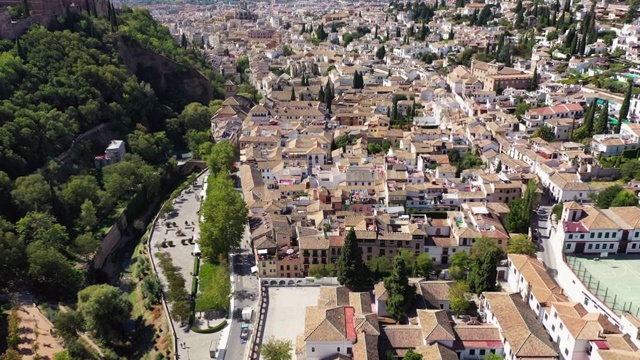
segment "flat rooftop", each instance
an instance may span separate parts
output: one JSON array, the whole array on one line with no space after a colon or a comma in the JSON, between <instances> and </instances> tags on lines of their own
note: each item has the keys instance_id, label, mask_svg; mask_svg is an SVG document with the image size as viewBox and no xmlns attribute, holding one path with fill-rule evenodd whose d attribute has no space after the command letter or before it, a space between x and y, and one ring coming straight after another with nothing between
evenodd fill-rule
<instances>
[{"instance_id":1,"label":"flat rooftop","mask_svg":"<svg viewBox=\"0 0 640 360\"><path fill-rule=\"evenodd\" d=\"M320 292L320 286L302 286L298 287L268 287L269 303L266 318L262 343L265 343L271 337L290 340L292 344L292 357L295 357L295 350L297 335L304 333L306 307L317 305Z\"/></svg>"},{"instance_id":2,"label":"flat rooftop","mask_svg":"<svg viewBox=\"0 0 640 360\"><path fill-rule=\"evenodd\" d=\"M575 256L567 257L567 262L577 275L581 278L583 282L591 291L595 295L612 309L619 315L627 311L636 316L640 313L640 272L640 255L627 255L623 254L619 255L604 257L592 256Z\"/></svg>"}]
</instances>

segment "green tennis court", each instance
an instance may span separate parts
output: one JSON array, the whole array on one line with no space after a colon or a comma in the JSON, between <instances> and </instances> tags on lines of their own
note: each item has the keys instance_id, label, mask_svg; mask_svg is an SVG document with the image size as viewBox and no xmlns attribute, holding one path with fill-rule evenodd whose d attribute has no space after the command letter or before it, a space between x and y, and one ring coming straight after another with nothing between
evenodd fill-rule
<instances>
[{"instance_id":1,"label":"green tennis court","mask_svg":"<svg viewBox=\"0 0 640 360\"><path fill-rule=\"evenodd\" d=\"M595 294L604 302L617 313L628 311L637 316L640 311L640 255L618 255L620 256L600 257L571 257L567 259L567 263L589 288Z\"/></svg>"}]
</instances>

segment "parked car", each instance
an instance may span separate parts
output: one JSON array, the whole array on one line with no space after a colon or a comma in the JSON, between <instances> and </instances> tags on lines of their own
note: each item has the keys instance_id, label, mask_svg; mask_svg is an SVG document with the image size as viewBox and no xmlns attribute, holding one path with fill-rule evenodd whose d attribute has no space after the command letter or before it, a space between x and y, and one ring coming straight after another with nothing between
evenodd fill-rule
<instances>
[{"instance_id":1,"label":"parked car","mask_svg":"<svg viewBox=\"0 0 640 360\"><path fill-rule=\"evenodd\" d=\"M247 341L249 337L249 326L248 324L244 324L241 326L241 330L240 339L242 344L245 344Z\"/></svg>"}]
</instances>

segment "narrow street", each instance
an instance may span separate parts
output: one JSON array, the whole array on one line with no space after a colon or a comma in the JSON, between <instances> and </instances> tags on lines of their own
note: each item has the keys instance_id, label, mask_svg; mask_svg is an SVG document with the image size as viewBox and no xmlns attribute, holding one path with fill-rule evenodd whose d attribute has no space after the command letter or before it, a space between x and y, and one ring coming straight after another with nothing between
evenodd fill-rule
<instances>
[{"instance_id":1,"label":"narrow street","mask_svg":"<svg viewBox=\"0 0 640 360\"><path fill-rule=\"evenodd\" d=\"M242 344L240 340L241 325L246 324L242 319L242 308L249 307L253 308L253 315L250 323L250 339L255 329L256 314L258 309L259 279L251 273L251 268L255 263L254 257L250 245L250 233L248 225L247 225L242 239L240 243L240 248L230 255L232 259L232 268L233 272L232 277L234 293L233 300L234 302L231 326L225 359L232 360L248 359L249 355L250 346L249 342Z\"/></svg>"},{"instance_id":2,"label":"narrow street","mask_svg":"<svg viewBox=\"0 0 640 360\"><path fill-rule=\"evenodd\" d=\"M538 210L533 212L534 229L537 229L538 235L539 252L536 254L538 259L549 269L550 273L555 275L557 269L555 252L550 241L551 223L551 212L552 206L541 206Z\"/></svg>"}]
</instances>

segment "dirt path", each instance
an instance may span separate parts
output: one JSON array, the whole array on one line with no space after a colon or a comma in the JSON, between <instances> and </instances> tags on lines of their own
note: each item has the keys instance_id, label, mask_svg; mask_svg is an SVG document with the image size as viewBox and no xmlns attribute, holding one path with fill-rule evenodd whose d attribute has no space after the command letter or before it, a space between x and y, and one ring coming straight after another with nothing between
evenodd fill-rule
<instances>
[{"instance_id":1,"label":"dirt path","mask_svg":"<svg viewBox=\"0 0 640 360\"><path fill-rule=\"evenodd\" d=\"M18 310L18 313L21 320L20 326L22 342L18 348L24 360L29 360L33 359L37 353L41 359L51 360L55 354L64 350L62 346L51 333L53 326L49 320L40 312L40 310L31 303L31 305L25 304L21 304Z\"/></svg>"},{"instance_id":2,"label":"dirt path","mask_svg":"<svg viewBox=\"0 0 640 360\"><path fill-rule=\"evenodd\" d=\"M104 355L100 347L88 336L84 333L79 333L80 337L90 346L104 359ZM66 313L68 310L67 308L61 305L60 304L59 309L59 310Z\"/></svg>"}]
</instances>

